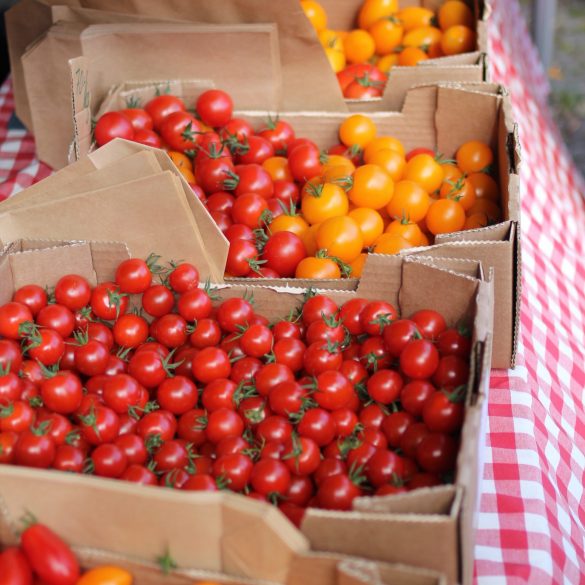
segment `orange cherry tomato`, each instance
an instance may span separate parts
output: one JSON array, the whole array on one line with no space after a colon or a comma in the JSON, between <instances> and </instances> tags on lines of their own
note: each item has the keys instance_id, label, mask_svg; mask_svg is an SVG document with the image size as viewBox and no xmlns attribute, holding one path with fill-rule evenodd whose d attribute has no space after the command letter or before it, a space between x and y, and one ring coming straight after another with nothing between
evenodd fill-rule
<instances>
[{"instance_id":1,"label":"orange cherry tomato","mask_svg":"<svg viewBox=\"0 0 585 585\"><path fill-rule=\"evenodd\" d=\"M432 10L417 6L407 6L398 11L397 16L402 23L405 31L405 33L420 27L431 26L435 15Z\"/></svg>"},{"instance_id":2,"label":"orange cherry tomato","mask_svg":"<svg viewBox=\"0 0 585 585\"><path fill-rule=\"evenodd\" d=\"M455 182L464 175L462 172L455 164L451 163L444 163L440 165L443 169L444 175L444 181L451 181Z\"/></svg>"},{"instance_id":3,"label":"orange cherry tomato","mask_svg":"<svg viewBox=\"0 0 585 585\"><path fill-rule=\"evenodd\" d=\"M495 202L485 198L481 199L477 199L473 206L467 212L469 216L470 216L476 213L485 213L491 223L496 223L502 220L503 215L500 207Z\"/></svg>"},{"instance_id":4,"label":"orange cherry tomato","mask_svg":"<svg viewBox=\"0 0 585 585\"><path fill-rule=\"evenodd\" d=\"M395 182L402 179L405 171L406 163L404 156L393 150L387 149L383 149L375 152L369 158L368 162L379 166L385 170Z\"/></svg>"},{"instance_id":5,"label":"orange cherry tomato","mask_svg":"<svg viewBox=\"0 0 585 585\"><path fill-rule=\"evenodd\" d=\"M486 213L481 212L477 212L467 217L464 226L463 230L478 229L485 227L489 224L489 219Z\"/></svg>"},{"instance_id":6,"label":"orange cherry tomato","mask_svg":"<svg viewBox=\"0 0 585 585\"><path fill-rule=\"evenodd\" d=\"M318 34L319 40L324 49L330 48L343 53L343 41L341 35L337 32L333 30L329 29L323 29Z\"/></svg>"},{"instance_id":7,"label":"orange cherry tomato","mask_svg":"<svg viewBox=\"0 0 585 585\"><path fill-rule=\"evenodd\" d=\"M367 116L359 114L355 114L346 118L339 128L339 137L341 141L345 146L350 147L356 145L363 149L375 139L377 131L376 127L373 121Z\"/></svg>"},{"instance_id":8,"label":"orange cherry tomato","mask_svg":"<svg viewBox=\"0 0 585 585\"><path fill-rule=\"evenodd\" d=\"M301 6L311 24L317 32L324 30L327 26L327 14L323 7L316 0L301 0Z\"/></svg>"},{"instance_id":9,"label":"orange cherry tomato","mask_svg":"<svg viewBox=\"0 0 585 585\"><path fill-rule=\"evenodd\" d=\"M333 154L335 155L327 155L326 161L322 167L322 173L321 177L324 182L335 182L340 181L339 185L343 185L343 179L346 179L354 173L355 167L351 160L343 156Z\"/></svg>"},{"instance_id":10,"label":"orange cherry tomato","mask_svg":"<svg viewBox=\"0 0 585 585\"><path fill-rule=\"evenodd\" d=\"M465 2L458 0L449 0L440 7L438 14L438 20L440 28L444 31L453 26L458 25L464 25L470 28L474 28L474 21L473 14L470 8Z\"/></svg>"},{"instance_id":11,"label":"orange cherry tomato","mask_svg":"<svg viewBox=\"0 0 585 585\"><path fill-rule=\"evenodd\" d=\"M317 253L318 249L316 238L317 234L321 224L320 223L312 225L300 236L307 252L307 256L313 256Z\"/></svg>"},{"instance_id":12,"label":"orange cherry tomato","mask_svg":"<svg viewBox=\"0 0 585 585\"><path fill-rule=\"evenodd\" d=\"M365 163L370 163L373 155L379 151L387 149L392 150L405 157L405 150L401 141L395 137L387 136L380 136L371 140L364 150L363 156Z\"/></svg>"},{"instance_id":13,"label":"orange cherry tomato","mask_svg":"<svg viewBox=\"0 0 585 585\"><path fill-rule=\"evenodd\" d=\"M410 159L407 163L404 174L404 178L415 182L425 189L430 194L440 188L444 178L444 172L442 167L433 157L428 154L419 154Z\"/></svg>"},{"instance_id":14,"label":"orange cherry tomato","mask_svg":"<svg viewBox=\"0 0 585 585\"><path fill-rule=\"evenodd\" d=\"M416 47L407 47L399 54L398 61L398 66L415 66L420 62L429 59L429 55L421 49Z\"/></svg>"},{"instance_id":15,"label":"orange cherry tomato","mask_svg":"<svg viewBox=\"0 0 585 585\"><path fill-rule=\"evenodd\" d=\"M416 47L421 49L431 56L433 56L437 53L437 49L440 48L441 44L442 33L440 29L432 26L424 26L410 31L403 38L402 43L404 47Z\"/></svg>"},{"instance_id":16,"label":"orange cherry tomato","mask_svg":"<svg viewBox=\"0 0 585 585\"><path fill-rule=\"evenodd\" d=\"M497 203L500 201L500 191L497 182L489 175L485 173L472 173L468 176L468 180L474 186L477 199L488 199Z\"/></svg>"},{"instance_id":17,"label":"orange cherry tomato","mask_svg":"<svg viewBox=\"0 0 585 585\"><path fill-rule=\"evenodd\" d=\"M449 198L459 202L466 212L474 205L476 198L475 189L470 181L462 177L454 182L444 182L441 187L440 192L440 198Z\"/></svg>"},{"instance_id":18,"label":"orange cherry tomato","mask_svg":"<svg viewBox=\"0 0 585 585\"><path fill-rule=\"evenodd\" d=\"M361 252L363 248L363 237L356 221L346 215L341 217L335 217L324 221L317 232L317 242L318 248L326 250L327 255L340 259L343 263L348 263L354 260Z\"/></svg>"},{"instance_id":19,"label":"orange cherry tomato","mask_svg":"<svg viewBox=\"0 0 585 585\"><path fill-rule=\"evenodd\" d=\"M349 217L356 221L359 227L363 237L363 247L370 247L384 231L384 221L378 212L371 208L359 207L347 213Z\"/></svg>"},{"instance_id":20,"label":"orange cherry tomato","mask_svg":"<svg viewBox=\"0 0 585 585\"><path fill-rule=\"evenodd\" d=\"M461 204L451 199L439 199L431 204L426 217L426 223L429 230L433 235L462 231L466 219L465 212Z\"/></svg>"},{"instance_id":21,"label":"orange cherry tomato","mask_svg":"<svg viewBox=\"0 0 585 585\"><path fill-rule=\"evenodd\" d=\"M394 193L392 199L386 208L390 217L401 220L405 220L416 223L422 220L426 215L431 203L428 193L418 184L409 180L404 180L396 183Z\"/></svg>"},{"instance_id":22,"label":"orange cherry tomato","mask_svg":"<svg viewBox=\"0 0 585 585\"><path fill-rule=\"evenodd\" d=\"M398 254L401 250L414 247L412 244L400 236L395 234L384 233L379 238L374 247L374 253L383 254Z\"/></svg>"},{"instance_id":23,"label":"orange cherry tomato","mask_svg":"<svg viewBox=\"0 0 585 585\"><path fill-rule=\"evenodd\" d=\"M295 278L310 279L337 279L341 278L341 272L337 263L333 260L325 256L326 257L308 257L303 259L297 266L295 274Z\"/></svg>"},{"instance_id":24,"label":"orange cherry tomato","mask_svg":"<svg viewBox=\"0 0 585 585\"><path fill-rule=\"evenodd\" d=\"M399 0L365 0L360 9L358 16L358 26L362 29L368 29L375 23L380 20L390 16L397 12L399 8Z\"/></svg>"},{"instance_id":25,"label":"orange cherry tomato","mask_svg":"<svg viewBox=\"0 0 585 585\"><path fill-rule=\"evenodd\" d=\"M273 181L281 180L290 182L294 180L289 167L287 158L279 156L268 157L262 164L262 166L268 173Z\"/></svg>"},{"instance_id":26,"label":"orange cherry tomato","mask_svg":"<svg viewBox=\"0 0 585 585\"><path fill-rule=\"evenodd\" d=\"M191 160L188 156L181 152L169 150L167 153L177 168L182 169L180 168L185 168L193 172L193 165Z\"/></svg>"},{"instance_id":27,"label":"orange cherry tomato","mask_svg":"<svg viewBox=\"0 0 585 585\"><path fill-rule=\"evenodd\" d=\"M394 52L397 47L401 45L403 37L404 31L400 22L397 18L390 16L377 21L369 28L369 32L374 41L376 54L382 56L386 56Z\"/></svg>"},{"instance_id":28,"label":"orange cherry tomato","mask_svg":"<svg viewBox=\"0 0 585 585\"><path fill-rule=\"evenodd\" d=\"M494 158L492 150L487 144L479 141L469 141L462 145L458 150L456 154L457 164L463 173L468 174L482 172L486 172L486 169L492 165Z\"/></svg>"},{"instance_id":29,"label":"orange cherry tomato","mask_svg":"<svg viewBox=\"0 0 585 585\"><path fill-rule=\"evenodd\" d=\"M441 40L441 48L444 54L448 56L474 51L476 47L476 33L468 27L463 25L456 25L445 30Z\"/></svg>"},{"instance_id":30,"label":"orange cherry tomato","mask_svg":"<svg viewBox=\"0 0 585 585\"><path fill-rule=\"evenodd\" d=\"M353 176L353 182L352 187L348 193L350 201L358 207L366 207L377 210L383 208L391 201L394 190L394 183L388 173L377 165L371 164L366 164L357 168Z\"/></svg>"},{"instance_id":31,"label":"orange cherry tomato","mask_svg":"<svg viewBox=\"0 0 585 585\"><path fill-rule=\"evenodd\" d=\"M324 49L327 58L332 69L336 73L343 71L346 66L346 60L345 53L333 48L327 47Z\"/></svg>"},{"instance_id":32,"label":"orange cherry tomato","mask_svg":"<svg viewBox=\"0 0 585 585\"><path fill-rule=\"evenodd\" d=\"M349 277L352 278L359 278L362 276L364 267L367 257L367 253L361 253L356 259L349 263L349 266L351 270Z\"/></svg>"},{"instance_id":33,"label":"orange cherry tomato","mask_svg":"<svg viewBox=\"0 0 585 585\"><path fill-rule=\"evenodd\" d=\"M185 167L179 167L179 170L182 175L188 183L196 185L196 179L193 172L189 169Z\"/></svg>"},{"instance_id":34,"label":"orange cherry tomato","mask_svg":"<svg viewBox=\"0 0 585 585\"><path fill-rule=\"evenodd\" d=\"M394 220L385 228L385 233L400 236L414 246L418 246L422 244L424 234L421 230L418 224L414 223L404 222L400 220Z\"/></svg>"},{"instance_id":35,"label":"orange cherry tomato","mask_svg":"<svg viewBox=\"0 0 585 585\"><path fill-rule=\"evenodd\" d=\"M132 574L122 568L115 566L100 566L87 571L77 580L76 585L132 585L133 581Z\"/></svg>"},{"instance_id":36,"label":"orange cherry tomato","mask_svg":"<svg viewBox=\"0 0 585 585\"><path fill-rule=\"evenodd\" d=\"M344 190L338 185L331 183L316 184L308 181L303 190L303 194L301 204L301 209L304 219L310 224L320 223L327 219L340 216L347 214L349 203L348 198Z\"/></svg>"},{"instance_id":37,"label":"orange cherry tomato","mask_svg":"<svg viewBox=\"0 0 585 585\"><path fill-rule=\"evenodd\" d=\"M373 38L367 31L359 29L351 31L344 40L344 49L346 58L349 63L365 63L375 55L375 43Z\"/></svg>"},{"instance_id":38,"label":"orange cherry tomato","mask_svg":"<svg viewBox=\"0 0 585 585\"><path fill-rule=\"evenodd\" d=\"M282 231L286 231L294 233L302 238L302 234L309 229L308 223L299 215L292 215L282 214L277 217L270 223L269 228L270 233L273 234Z\"/></svg>"},{"instance_id":39,"label":"orange cherry tomato","mask_svg":"<svg viewBox=\"0 0 585 585\"><path fill-rule=\"evenodd\" d=\"M388 73L392 67L397 66L399 57L398 54L390 54L386 55L379 60L376 65L383 73Z\"/></svg>"}]
</instances>

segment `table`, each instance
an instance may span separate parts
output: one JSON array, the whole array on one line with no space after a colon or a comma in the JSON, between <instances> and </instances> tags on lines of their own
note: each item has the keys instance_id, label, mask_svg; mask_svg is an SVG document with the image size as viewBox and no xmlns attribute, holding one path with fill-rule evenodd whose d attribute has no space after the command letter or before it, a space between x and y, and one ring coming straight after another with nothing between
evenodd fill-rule
<instances>
[{"instance_id":1,"label":"table","mask_svg":"<svg viewBox=\"0 0 585 585\"><path fill-rule=\"evenodd\" d=\"M585 579L585 501L583 484L585 477L585 246L582 234L585 227L585 182L578 176L546 105L548 82L524 23L517 0L494 0L490 28L490 49L493 80L510 88L514 113L519 124L523 156L521 175L523 183L522 222L523 236L523 299L517 369L492 371L484 470L476 546L475 580L481 585L534 583L538 585L578 583ZM0 198L5 198L50 174L50 169L35 159L33 139L23 130L7 129L13 106L10 82L0 88Z\"/></svg>"}]
</instances>

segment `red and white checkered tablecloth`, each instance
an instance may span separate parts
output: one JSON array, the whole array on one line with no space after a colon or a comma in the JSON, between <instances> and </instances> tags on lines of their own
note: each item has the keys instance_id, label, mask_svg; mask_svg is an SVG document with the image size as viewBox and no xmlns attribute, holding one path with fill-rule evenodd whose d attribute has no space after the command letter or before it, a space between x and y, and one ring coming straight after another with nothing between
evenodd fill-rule
<instances>
[{"instance_id":1,"label":"red and white checkered tablecloth","mask_svg":"<svg viewBox=\"0 0 585 585\"><path fill-rule=\"evenodd\" d=\"M519 124L523 156L522 172L523 298L518 365L515 370L492 372L484 471L476 547L476 582L481 585L530 583L540 585L585 583L585 354L585 245L582 236L585 225L585 185L571 162L546 105L548 82L527 33L517 0L494 0L490 28L492 79L510 87L515 116ZM9 81L0 90L0 200L51 174L49 168L35 160L33 138L22 130L7 129L14 105Z\"/></svg>"}]
</instances>

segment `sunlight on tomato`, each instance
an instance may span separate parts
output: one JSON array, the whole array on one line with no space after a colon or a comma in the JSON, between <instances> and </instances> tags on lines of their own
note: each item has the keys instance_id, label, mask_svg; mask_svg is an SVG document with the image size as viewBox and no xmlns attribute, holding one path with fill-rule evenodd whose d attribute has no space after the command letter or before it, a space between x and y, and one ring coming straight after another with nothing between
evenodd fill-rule
<instances>
[{"instance_id":1,"label":"sunlight on tomato","mask_svg":"<svg viewBox=\"0 0 585 585\"><path fill-rule=\"evenodd\" d=\"M376 137L377 130L374 122L367 116L359 114L354 114L345 119L340 126L339 131L339 136L341 141L345 146L350 147L356 145L363 149L367 147Z\"/></svg>"}]
</instances>

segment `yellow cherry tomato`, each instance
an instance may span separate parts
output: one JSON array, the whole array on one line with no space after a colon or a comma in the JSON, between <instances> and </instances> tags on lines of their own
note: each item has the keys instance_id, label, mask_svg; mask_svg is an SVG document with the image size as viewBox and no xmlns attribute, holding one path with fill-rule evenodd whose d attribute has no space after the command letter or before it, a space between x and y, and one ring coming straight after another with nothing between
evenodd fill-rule
<instances>
[{"instance_id":1,"label":"yellow cherry tomato","mask_svg":"<svg viewBox=\"0 0 585 585\"><path fill-rule=\"evenodd\" d=\"M426 26L431 26L434 18L434 13L432 10L417 6L407 6L398 11L397 16L402 23L405 32L409 32L414 29Z\"/></svg>"},{"instance_id":2,"label":"yellow cherry tomato","mask_svg":"<svg viewBox=\"0 0 585 585\"><path fill-rule=\"evenodd\" d=\"M468 216L466 219L463 229L466 230L475 229L479 229L485 227L489 224L489 219L487 215L483 212L477 212Z\"/></svg>"},{"instance_id":3,"label":"yellow cherry tomato","mask_svg":"<svg viewBox=\"0 0 585 585\"><path fill-rule=\"evenodd\" d=\"M476 198L481 199L485 198L498 203L500 200L500 191L497 182L489 175L485 173L471 173L468 177L468 179L475 188Z\"/></svg>"},{"instance_id":4,"label":"yellow cherry tomato","mask_svg":"<svg viewBox=\"0 0 585 585\"><path fill-rule=\"evenodd\" d=\"M356 259L349 263L349 266L351 270L349 277L352 278L360 278L362 275L364 267L367 257L367 253L361 253Z\"/></svg>"},{"instance_id":5,"label":"yellow cherry tomato","mask_svg":"<svg viewBox=\"0 0 585 585\"><path fill-rule=\"evenodd\" d=\"M443 169L444 177L443 181L451 181L455 182L463 176L462 172L455 164L451 163L442 163L441 166Z\"/></svg>"},{"instance_id":6,"label":"yellow cherry tomato","mask_svg":"<svg viewBox=\"0 0 585 585\"><path fill-rule=\"evenodd\" d=\"M376 55L385 56L393 53L396 48L401 45L403 38L404 31L400 22L397 18L390 16L377 21L369 28L369 32L374 41Z\"/></svg>"},{"instance_id":7,"label":"yellow cherry tomato","mask_svg":"<svg viewBox=\"0 0 585 585\"><path fill-rule=\"evenodd\" d=\"M396 152L404 157L405 155L405 150L401 141L395 137L387 136L381 136L373 139L365 148L363 156L365 162L370 163L373 155L380 150L388 149Z\"/></svg>"},{"instance_id":8,"label":"yellow cherry tomato","mask_svg":"<svg viewBox=\"0 0 585 585\"><path fill-rule=\"evenodd\" d=\"M363 248L363 238L359 227L356 221L346 215L325 220L318 230L316 239L318 248L326 250L327 255L340 259L343 263L348 263L354 260L361 252Z\"/></svg>"},{"instance_id":9,"label":"yellow cherry tomato","mask_svg":"<svg viewBox=\"0 0 585 585\"><path fill-rule=\"evenodd\" d=\"M289 166L287 157L275 156L267 158L262 164L262 166L268 173L273 181L283 180L284 181L293 181L293 179Z\"/></svg>"},{"instance_id":10,"label":"yellow cherry tomato","mask_svg":"<svg viewBox=\"0 0 585 585\"><path fill-rule=\"evenodd\" d=\"M494 157L491 148L485 143L478 141L469 141L462 145L458 150L456 154L456 158L457 164L462 172L466 174L485 172L488 167L493 163Z\"/></svg>"},{"instance_id":11,"label":"yellow cherry tomato","mask_svg":"<svg viewBox=\"0 0 585 585\"><path fill-rule=\"evenodd\" d=\"M375 124L370 117L360 114L355 114L345 119L340 126L339 131L339 137L341 141L345 146L350 147L356 145L364 150L375 138L377 133L377 129Z\"/></svg>"},{"instance_id":12,"label":"yellow cherry tomato","mask_svg":"<svg viewBox=\"0 0 585 585\"><path fill-rule=\"evenodd\" d=\"M474 51L476 47L476 33L468 27L463 25L455 25L444 31L441 41L441 48L444 54L448 56Z\"/></svg>"},{"instance_id":13,"label":"yellow cherry tomato","mask_svg":"<svg viewBox=\"0 0 585 585\"><path fill-rule=\"evenodd\" d=\"M193 172L189 169L185 167L179 167L179 170L182 175L188 183L192 184L196 184L196 179Z\"/></svg>"},{"instance_id":14,"label":"yellow cherry tomato","mask_svg":"<svg viewBox=\"0 0 585 585\"><path fill-rule=\"evenodd\" d=\"M484 213L487 215L490 222L495 223L501 221L503 216L501 208L495 202L485 198L481 199L477 199L473 206L466 212L470 216L476 213Z\"/></svg>"},{"instance_id":15,"label":"yellow cherry tomato","mask_svg":"<svg viewBox=\"0 0 585 585\"><path fill-rule=\"evenodd\" d=\"M286 231L294 233L300 237L309 227L308 223L299 215L290 215L284 214L276 217L269 225L269 231L273 234L282 231Z\"/></svg>"},{"instance_id":16,"label":"yellow cherry tomato","mask_svg":"<svg viewBox=\"0 0 585 585\"><path fill-rule=\"evenodd\" d=\"M399 8L399 0L365 0L360 9L358 16L358 26L363 29L368 29L379 20L390 16L397 12Z\"/></svg>"},{"instance_id":17,"label":"yellow cherry tomato","mask_svg":"<svg viewBox=\"0 0 585 585\"><path fill-rule=\"evenodd\" d=\"M438 14L438 19L439 25L442 30L446 30L451 27L457 25L464 25L470 28L474 28L474 21L473 14L470 8L465 2L458 0L449 0L440 7Z\"/></svg>"},{"instance_id":18,"label":"yellow cherry tomato","mask_svg":"<svg viewBox=\"0 0 585 585\"><path fill-rule=\"evenodd\" d=\"M327 58L331 67L335 73L338 73L344 69L346 65L346 58L344 52L333 48L328 47L324 49Z\"/></svg>"},{"instance_id":19,"label":"yellow cherry tomato","mask_svg":"<svg viewBox=\"0 0 585 585\"><path fill-rule=\"evenodd\" d=\"M307 256L315 256L318 250L316 239L317 233L319 228L321 224L317 223L312 225L300 236L303 243L307 252Z\"/></svg>"},{"instance_id":20,"label":"yellow cherry tomato","mask_svg":"<svg viewBox=\"0 0 585 585\"><path fill-rule=\"evenodd\" d=\"M133 581L132 575L127 571L121 568L114 566L100 566L87 571L78 579L76 585L132 585Z\"/></svg>"},{"instance_id":21,"label":"yellow cherry tomato","mask_svg":"<svg viewBox=\"0 0 585 585\"><path fill-rule=\"evenodd\" d=\"M428 193L418 184L409 180L403 180L395 184L394 194L386 209L391 218L417 223L425 217L431 203Z\"/></svg>"},{"instance_id":22,"label":"yellow cherry tomato","mask_svg":"<svg viewBox=\"0 0 585 585\"><path fill-rule=\"evenodd\" d=\"M369 32L359 29L351 31L344 40L344 50L347 61L351 63L364 63L373 57L375 53L375 42Z\"/></svg>"},{"instance_id":23,"label":"yellow cherry tomato","mask_svg":"<svg viewBox=\"0 0 585 585\"><path fill-rule=\"evenodd\" d=\"M428 229L434 235L445 233L457 232L463 229L466 219L465 212L461 204L451 199L439 199L432 203L425 218Z\"/></svg>"},{"instance_id":24,"label":"yellow cherry tomato","mask_svg":"<svg viewBox=\"0 0 585 585\"><path fill-rule=\"evenodd\" d=\"M400 220L394 220L385 228L385 233L400 236L414 246L418 246L422 244L423 238L423 233L417 223L404 222Z\"/></svg>"},{"instance_id":25,"label":"yellow cherry tomato","mask_svg":"<svg viewBox=\"0 0 585 585\"><path fill-rule=\"evenodd\" d=\"M341 278L341 272L337 263L333 259L326 257L308 257L303 259L297 266L295 273L295 278L310 279L337 279Z\"/></svg>"},{"instance_id":26,"label":"yellow cherry tomato","mask_svg":"<svg viewBox=\"0 0 585 585\"><path fill-rule=\"evenodd\" d=\"M326 29L319 32L318 36L321 44L325 49L329 48L333 49L337 51L343 52L343 42L342 38L339 33L330 29Z\"/></svg>"},{"instance_id":27,"label":"yellow cherry tomato","mask_svg":"<svg viewBox=\"0 0 585 585\"><path fill-rule=\"evenodd\" d=\"M353 182L352 187L348 193L350 201L358 207L365 207L377 210L383 208L391 201L394 191L394 183L389 174L377 165L371 164L366 164L357 168L353 176Z\"/></svg>"},{"instance_id":28,"label":"yellow cherry tomato","mask_svg":"<svg viewBox=\"0 0 585 585\"><path fill-rule=\"evenodd\" d=\"M355 220L359 227L363 237L363 247L370 247L384 231L384 221L378 212L370 208L359 207L349 212L347 216Z\"/></svg>"},{"instance_id":29,"label":"yellow cherry tomato","mask_svg":"<svg viewBox=\"0 0 585 585\"><path fill-rule=\"evenodd\" d=\"M193 170L193 165L191 160L188 156L183 153L176 151L169 150L167 153L177 168L181 169L185 168L192 172Z\"/></svg>"},{"instance_id":30,"label":"yellow cherry tomato","mask_svg":"<svg viewBox=\"0 0 585 585\"><path fill-rule=\"evenodd\" d=\"M444 171L440 164L429 154L418 154L410 159L407 163L404 174L404 179L416 182L428 192L426 193L431 193L440 188L444 178Z\"/></svg>"},{"instance_id":31,"label":"yellow cherry tomato","mask_svg":"<svg viewBox=\"0 0 585 585\"><path fill-rule=\"evenodd\" d=\"M475 204L476 198L475 190L471 182L463 177L454 182L452 181L443 183L440 190L440 198L449 198L459 202L466 212Z\"/></svg>"},{"instance_id":32,"label":"yellow cherry tomato","mask_svg":"<svg viewBox=\"0 0 585 585\"><path fill-rule=\"evenodd\" d=\"M379 166L385 170L395 182L396 182L402 179L405 171L406 163L404 156L393 150L387 149L383 149L375 152L369 158L368 162Z\"/></svg>"},{"instance_id":33,"label":"yellow cherry tomato","mask_svg":"<svg viewBox=\"0 0 585 585\"><path fill-rule=\"evenodd\" d=\"M414 247L412 244L400 236L395 234L384 233L379 238L374 247L374 253L381 254L398 254L401 250Z\"/></svg>"},{"instance_id":34,"label":"yellow cherry tomato","mask_svg":"<svg viewBox=\"0 0 585 585\"><path fill-rule=\"evenodd\" d=\"M407 33L404 37L402 43L404 47L416 47L421 49L432 57L437 56L437 51L441 45L442 31L434 26L425 26L423 27L417 28Z\"/></svg>"},{"instance_id":35,"label":"yellow cherry tomato","mask_svg":"<svg viewBox=\"0 0 585 585\"><path fill-rule=\"evenodd\" d=\"M327 15L323 7L316 0L301 0L301 6L311 24L317 32L324 30L327 26Z\"/></svg>"},{"instance_id":36,"label":"yellow cherry tomato","mask_svg":"<svg viewBox=\"0 0 585 585\"><path fill-rule=\"evenodd\" d=\"M320 223L327 219L340 216L347 214L349 205L348 198L344 190L338 185L331 183L316 184L309 182L303 190L301 206L302 215L309 224Z\"/></svg>"},{"instance_id":37,"label":"yellow cherry tomato","mask_svg":"<svg viewBox=\"0 0 585 585\"><path fill-rule=\"evenodd\" d=\"M348 179L355 172L355 166L349 158L339 155L327 155L326 160L322 167L322 172L321 177L324 182L335 182L339 181L340 186L343 186L344 179Z\"/></svg>"},{"instance_id":38,"label":"yellow cherry tomato","mask_svg":"<svg viewBox=\"0 0 585 585\"><path fill-rule=\"evenodd\" d=\"M398 60L399 58L398 54L390 54L383 57L377 62L377 66L382 72L387 73L395 66L398 64Z\"/></svg>"},{"instance_id":39,"label":"yellow cherry tomato","mask_svg":"<svg viewBox=\"0 0 585 585\"><path fill-rule=\"evenodd\" d=\"M429 55L421 49L416 47L407 47L399 54L398 61L398 66L415 66L420 62L429 59Z\"/></svg>"}]
</instances>

